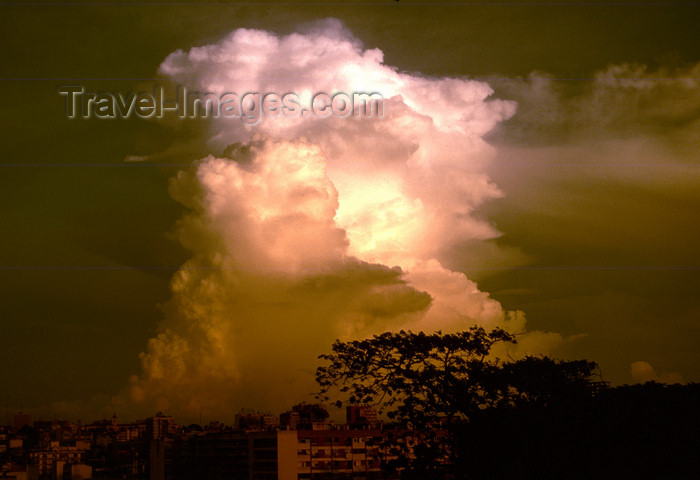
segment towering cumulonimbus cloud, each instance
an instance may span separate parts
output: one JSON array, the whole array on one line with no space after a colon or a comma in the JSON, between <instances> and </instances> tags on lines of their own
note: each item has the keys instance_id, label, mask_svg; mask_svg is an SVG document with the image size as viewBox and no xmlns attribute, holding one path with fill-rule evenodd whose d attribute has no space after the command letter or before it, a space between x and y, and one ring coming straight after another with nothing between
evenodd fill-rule
<instances>
[{"instance_id":1,"label":"towering cumulonimbus cloud","mask_svg":"<svg viewBox=\"0 0 700 480\"><path fill-rule=\"evenodd\" d=\"M502 195L484 172L494 149L483 140L484 134L516 111L514 103L490 98L493 90L484 82L452 78L431 78L405 73L383 63L382 51L364 48L337 20L325 20L304 32L281 37L265 31L238 29L216 44L174 52L160 65L160 74L193 90L221 95L227 92L298 93L303 101L316 92L379 92L385 100L383 117L262 118L256 126L230 118L207 119L206 144L211 153L171 180L170 194L190 212L178 224L179 239L194 255L172 278L172 298L166 305L159 335L151 339L142 357L143 373L131 379L128 399L182 415L223 416L241 406L282 409L314 390L313 377L317 355L328 350L334 338L357 338L399 328L452 331L479 324L523 332L526 322L521 312L507 312L461 272L451 271L440 261L446 251L463 241L495 238L499 232L472 213L484 202ZM535 332L521 342L531 349L552 347L562 339L558 334Z\"/></svg>"}]
</instances>

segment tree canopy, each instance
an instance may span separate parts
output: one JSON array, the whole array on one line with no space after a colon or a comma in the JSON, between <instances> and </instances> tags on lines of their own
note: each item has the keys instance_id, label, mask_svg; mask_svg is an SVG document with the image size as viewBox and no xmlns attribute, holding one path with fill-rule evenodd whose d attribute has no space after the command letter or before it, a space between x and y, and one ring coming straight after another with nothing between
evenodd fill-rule
<instances>
[{"instance_id":1,"label":"tree canopy","mask_svg":"<svg viewBox=\"0 0 700 480\"><path fill-rule=\"evenodd\" d=\"M320 389L318 396L324 400L337 399L336 404L364 404L373 405L403 425L389 428L389 435L415 441L411 450L404 448L388 467L401 469L401 478L422 480L517 478L696 478L699 471L697 456L699 421L697 411L698 385L670 386L651 384L611 388L597 376L597 363L585 360L556 360L545 356L499 359L494 354L496 344L516 344L515 335L498 328L488 331L481 327L473 327L465 331L447 334L404 331L377 335L369 339L334 343L330 353L318 357L326 363L317 369L316 376Z\"/></svg>"},{"instance_id":2,"label":"tree canopy","mask_svg":"<svg viewBox=\"0 0 700 480\"><path fill-rule=\"evenodd\" d=\"M497 327L488 333L483 327L473 327L468 330L450 334L401 331L397 333L387 332L369 339L346 342L336 341L332 346L332 353L319 356L330 365L317 367L316 379L321 388L319 398L329 401L331 390L337 390L349 404L367 404L376 406L391 418L420 423L439 417L467 417L471 409L492 405L498 400L499 385L494 382L493 367L498 361L488 357L493 345L502 342L515 343L515 336ZM344 402L339 400L335 403L339 406Z\"/></svg>"}]
</instances>

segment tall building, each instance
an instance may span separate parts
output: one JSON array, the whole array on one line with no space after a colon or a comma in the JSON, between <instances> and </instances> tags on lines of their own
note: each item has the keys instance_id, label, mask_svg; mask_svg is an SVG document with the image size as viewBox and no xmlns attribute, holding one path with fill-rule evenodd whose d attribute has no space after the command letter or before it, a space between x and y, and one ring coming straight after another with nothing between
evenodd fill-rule
<instances>
[{"instance_id":1,"label":"tall building","mask_svg":"<svg viewBox=\"0 0 700 480\"><path fill-rule=\"evenodd\" d=\"M367 426L371 428L376 428L378 425L378 418L376 409L370 406L352 405L346 407L346 424L353 426Z\"/></svg>"},{"instance_id":2,"label":"tall building","mask_svg":"<svg viewBox=\"0 0 700 480\"><path fill-rule=\"evenodd\" d=\"M308 430L297 430L296 461L295 474L288 477L297 480L305 479L338 478L359 479L384 478L387 462L392 459L385 444L385 436L383 431L379 429L346 429ZM280 472L280 479L287 478L286 472Z\"/></svg>"},{"instance_id":3,"label":"tall building","mask_svg":"<svg viewBox=\"0 0 700 480\"><path fill-rule=\"evenodd\" d=\"M366 428L354 429L343 427L312 430L278 430L216 433L168 440L153 440L151 455L151 480L315 480L328 479L366 480L392 478L387 469L388 462L396 458L387 444L388 437L383 430Z\"/></svg>"},{"instance_id":4,"label":"tall building","mask_svg":"<svg viewBox=\"0 0 700 480\"><path fill-rule=\"evenodd\" d=\"M165 415L161 412L159 412L153 417L149 417L146 421L146 438L153 440L164 439L170 434L175 432L176 424L173 417Z\"/></svg>"}]
</instances>

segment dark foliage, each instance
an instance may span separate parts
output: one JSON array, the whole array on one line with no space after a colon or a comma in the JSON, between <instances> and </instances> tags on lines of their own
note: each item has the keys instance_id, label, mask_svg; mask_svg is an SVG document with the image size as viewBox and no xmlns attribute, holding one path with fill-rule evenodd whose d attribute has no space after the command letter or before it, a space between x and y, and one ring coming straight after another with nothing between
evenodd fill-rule
<instances>
[{"instance_id":1,"label":"dark foliage","mask_svg":"<svg viewBox=\"0 0 700 480\"><path fill-rule=\"evenodd\" d=\"M480 479L514 478L519 479L683 479L700 478L700 384L671 386L648 384L603 389L588 397L557 399L556 404L538 404L522 405L517 408L484 410L470 421L455 427L455 470L459 478Z\"/></svg>"},{"instance_id":2,"label":"dark foliage","mask_svg":"<svg viewBox=\"0 0 700 480\"><path fill-rule=\"evenodd\" d=\"M330 364L317 369L321 398L327 399L332 391L347 402L375 405L403 425L404 440L413 435L413 454L410 459L405 448L394 465L404 468L402 478L443 479L677 479L700 479L700 384L664 386L656 383L611 388L596 376L597 364L589 361L559 361L544 357L529 357L516 361L503 362L490 356L492 346L500 342L515 342L513 335L498 329L488 332L478 326L467 331L448 335L405 332L387 333L362 341L333 343L331 354L320 356Z\"/></svg>"},{"instance_id":3,"label":"dark foliage","mask_svg":"<svg viewBox=\"0 0 700 480\"><path fill-rule=\"evenodd\" d=\"M457 478L472 459L466 447L474 440L468 434L471 423L488 422L491 414L503 419L521 409L551 409L581 404L591 399L597 389L592 377L597 367L596 363L585 361L557 361L544 357L527 357L518 361L502 362L490 355L492 347L498 343L515 343L515 337L499 328L488 332L481 327L474 327L469 330L453 334L431 334L407 332L387 333L365 340L346 342L336 341L332 347L333 354L319 356L331 364L317 368L316 377L321 389L318 397L328 401L330 392L335 391L350 404L357 403L375 405L389 417L401 423L415 438L410 462L407 448L403 450L398 463L406 468L404 478Z\"/></svg>"},{"instance_id":4,"label":"dark foliage","mask_svg":"<svg viewBox=\"0 0 700 480\"><path fill-rule=\"evenodd\" d=\"M499 400L500 385L493 374L497 361L487 359L492 346L500 342L516 343L514 336L499 328L487 333L482 327L474 327L469 330L453 334L400 332L381 334L365 340L346 342L336 341L332 347L333 354L318 357L331 363L317 369L316 378L321 388L319 398L329 400L328 394L332 389L345 396L347 403L375 405L391 418L417 426L432 422L441 417L448 419L468 416L473 410L494 404ZM344 402L339 400L335 403L339 406Z\"/></svg>"}]
</instances>

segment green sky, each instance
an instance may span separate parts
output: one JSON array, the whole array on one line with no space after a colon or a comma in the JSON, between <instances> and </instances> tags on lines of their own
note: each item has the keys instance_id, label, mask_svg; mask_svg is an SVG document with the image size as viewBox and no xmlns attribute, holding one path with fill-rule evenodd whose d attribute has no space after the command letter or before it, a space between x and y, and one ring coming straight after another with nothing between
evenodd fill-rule
<instances>
[{"instance_id":1,"label":"green sky","mask_svg":"<svg viewBox=\"0 0 700 480\"><path fill-rule=\"evenodd\" d=\"M686 4L641 4L505 3L496 5L400 2L325 2L321 4L236 3L60 5L6 3L0 6L3 93L0 105L0 307L0 403L12 410L117 393L140 368L139 355L157 330L172 275L189 256L171 233L184 208L167 194L169 178L201 154L201 144L170 155L164 164L124 164L126 155L149 155L185 138L196 137L196 124L176 131L146 120L68 120L57 87L82 83L88 90L133 91L155 77L158 66L173 51L215 42L237 27L258 28L285 35L313 20L336 17L368 48L382 49L385 64L422 75L484 78L494 89L496 98L518 101L518 112L487 135L497 153L488 173L506 195L485 205L476 214L502 232L501 238L485 242L465 242L444 253L450 267L465 272L506 308L524 310L531 328L583 336L560 351L561 356L598 360L606 380L631 384L630 363L645 360L660 374L679 373L687 381L700 381L700 274L698 213L700 209L700 43L697 36L700 8ZM634 77L635 86L599 80L613 66L620 67L617 78Z\"/></svg>"}]
</instances>

